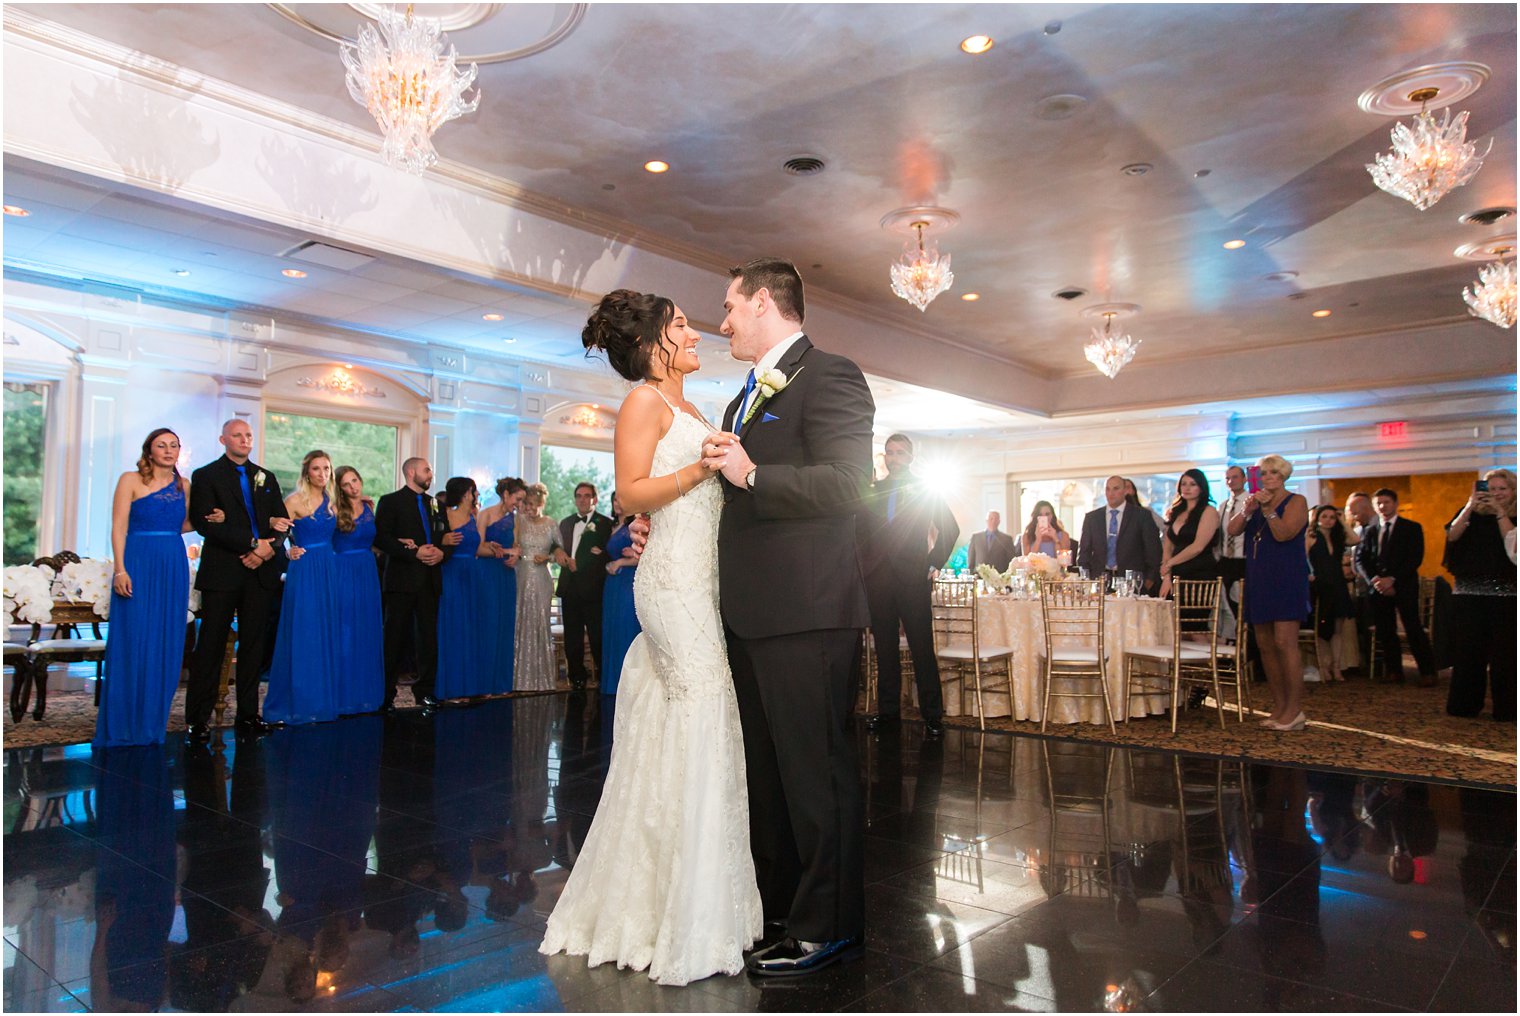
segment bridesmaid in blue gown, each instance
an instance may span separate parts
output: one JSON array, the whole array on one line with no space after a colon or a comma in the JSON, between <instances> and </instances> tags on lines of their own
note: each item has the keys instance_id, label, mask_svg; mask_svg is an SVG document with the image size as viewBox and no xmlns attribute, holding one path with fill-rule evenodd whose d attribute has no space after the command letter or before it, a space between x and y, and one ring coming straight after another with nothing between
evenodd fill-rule
<instances>
[{"instance_id":1,"label":"bridesmaid in blue gown","mask_svg":"<svg viewBox=\"0 0 1520 1016\"><path fill-rule=\"evenodd\" d=\"M182 532L190 528L186 518L189 482L175 469L181 446L173 431L160 427L147 436L136 469L120 476L113 500L112 546L115 563L103 686L94 740L96 747L156 744L163 742L172 700L179 681L187 621L189 569Z\"/></svg>"},{"instance_id":2,"label":"bridesmaid in blue gown","mask_svg":"<svg viewBox=\"0 0 1520 1016\"><path fill-rule=\"evenodd\" d=\"M609 536L605 549L608 562L605 566L609 576L604 586L602 628L603 634L601 694L615 696L624 659L634 639L641 631L634 604L634 582L638 559L623 553L633 545L629 525L631 518L623 518L619 501L614 492L611 506L614 519L618 520L618 528Z\"/></svg>"},{"instance_id":3,"label":"bridesmaid in blue gown","mask_svg":"<svg viewBox=\"0 0 1520 1016\"><path fill-rule=\"evenodd\" d=\"M485 558L481 565L487 581L495 586L496 617L486 620L496 629L495 658L489 665L490 691L496 695L513 691L513 665L515 653L516 581L515 567L519 553L514 545L516 512L526 493L526 484L520 478L503 477L495 484L499 502L483 511L478 516L485 542L484 546L496 559Z\"/></svg>"},{"instance_id":4,"label":"bridesmaid in blue gown","mask_svg":"<svg viewBox=\"0 0 1520 1016\"><path fill-rule=\"evenodd\" d=\"M490 671L497 653L495 590L483 571L497 562L481 558L483 540L474 515L478 494L474 481L467 477L453 477L447 482L443 499L449 531L461 537L441 566L442 586L438 615L438 658L435 696L440 700L480 696L492 693Z\"/></svg>"},{"instance_id":5,"label":"bridesmaid in blue gown","mask_svg":"<svg viewBox=\"0 0 1520 1016\"><path fill-rule=\"evenodd\" d=\"M264 715L269 722L295 724L333 720L338 717L337 674L343 663L338 657L340 596L333 543L336 519L329 492L331 488L331 461L325 452L313 450L304 457L296 491L285 500L291 519L291 546L273 659L269 672Z\"/></svg>"},{"instance_id":6,"label":"bridesmaid in blue gown","mask_svg":"<svg viewBox=\"0 0 1520 1016\"><path fill-rule=\"evenodd\" d=\"M338 494L333 541L338 587L337 670L335 681L338 714L342 715L376 712L382 704L384 691L382 612L379 574L372 548L376 529L372 503L363 496L363 478L353 466L344 465L334 474Z\"/></svg>"}]
</instances>

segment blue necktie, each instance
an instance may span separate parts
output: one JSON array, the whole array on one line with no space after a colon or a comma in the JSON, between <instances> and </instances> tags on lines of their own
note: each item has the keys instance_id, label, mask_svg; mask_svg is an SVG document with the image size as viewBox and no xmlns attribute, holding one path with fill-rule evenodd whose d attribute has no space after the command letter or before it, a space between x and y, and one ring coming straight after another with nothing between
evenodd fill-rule
<instances>
[{"instance_id":1,"label":"blue necktie","mask_svg":"<svg viewBox=\"0 0 1520 1016\"><path fill-rule=\"evenodd\" d=\"M894 486L889 492L887 500L886 510L887 520L890 522L894 517L896 510L897 489Z\"/></svg>"},{"instance_id":2,"label":"blue necktie","mask_svg":"<svg viewBox=\"0 0 1520 1016\"><path fill-rule=\"evenodd\" d=\"M431 523L425 501L426 494L418 493L417 500L419 511L421 517L424 536L423 545L431 544Z\"/></svg>"},{"instance_id":3,"label":"blue necktie","mask_svg":"<svg viewBox=\"0 0 1520 1016\"><path fill-rule=\"evenodd\" d=\"M1106 567L1111 570L1118 568L1116 555L1119 524L1119 509L1109 508L1109 524L1107 536L1107 560Z\"/></svg>"},{"instance_id":4,"label":"blue necktie","mask_svg":"<svg viewBox=\"0 0 1520 1016\"><path fill-rule=\"evenodd\" d=\"M734 422L735 431L743 425L745 415L747 411L751 396L756 386L755 373L752 368L748 373L744 387L738 414Z\"/></svg>"},{"instance_id":5,"label":"blue necktie","mask_svg":"<svg viewBox=\"0 0 1520 1016\"><path fill-rule=\"evenodd\" d=\"M242 464L235 467L239 475L244 506L247 513L252 534L256 539L259 535L259 530L256 519L250 483L246 470L246 464Z\"/></svg>"}]
</instances>

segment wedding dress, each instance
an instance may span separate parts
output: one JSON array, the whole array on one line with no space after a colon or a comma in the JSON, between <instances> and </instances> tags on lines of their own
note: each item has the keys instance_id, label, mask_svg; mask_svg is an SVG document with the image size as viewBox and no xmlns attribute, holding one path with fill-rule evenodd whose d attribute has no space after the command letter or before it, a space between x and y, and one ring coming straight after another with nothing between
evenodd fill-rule
<instances>
[{"instance_id":1,"label":"wedding dress","mask_svg":"<svg viewBox=\"0 0 1520 1016\"><path fill-rule=\"evenodd\" d=\"M722 492L717 481L706 481L652 515L652 529L634 581L635 605L642 629L627 653L618 691L611 762L591 829L548 924L540 952L586 955L591 966L613 961L666 985L682 985L717 973L734 974L743 969L742 953L761 936L763 917L750 848L743 739L719 612L717 534ZM666 476L697 458L709 427L668 402L675 419L655 448L650 476Z\"/></svg>"}]
</instances>

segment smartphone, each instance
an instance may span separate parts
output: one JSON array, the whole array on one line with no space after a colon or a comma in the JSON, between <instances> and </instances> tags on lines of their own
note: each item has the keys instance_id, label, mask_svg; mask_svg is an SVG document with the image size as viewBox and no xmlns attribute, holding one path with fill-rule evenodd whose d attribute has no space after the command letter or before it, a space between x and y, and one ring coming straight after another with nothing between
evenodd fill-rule
<instances>
[{"instance_id":1,"label":"smartphone","mask_svg":"<svg viewBox=\"0 0 1520 1016\"><path fill-rule=\"evenodd\" d=\"M1475 484L1475 491L1479 493L1486 493L1489 489L1489 484L1487 479L1478 479Z\"/></svg>"},{"instance_id":2,"label":"smartphone","mask_svg":"<svg viewBox=\"0 0 1520 1016\"><path fill-rule=\"evenodd\" d=\"M1253 494L1261 491L1261 471L1260 466L1253 466L1247 467L1246 473L1247 475L1247 488L1248 492Z\"/></svg>"}]
</instances>

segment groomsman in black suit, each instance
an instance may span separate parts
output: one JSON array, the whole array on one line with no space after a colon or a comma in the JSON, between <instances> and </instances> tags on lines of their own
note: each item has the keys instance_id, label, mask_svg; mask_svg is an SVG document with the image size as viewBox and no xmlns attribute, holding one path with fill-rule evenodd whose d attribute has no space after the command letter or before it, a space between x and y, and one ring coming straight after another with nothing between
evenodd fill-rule
<instances>
[{"instance_id":1,"label":"groomsman in black suit","mask_svg":"<svg viewBox=\"0 0 1520 1016\"><path fill-rule=\"evenodd\" d=\"M931 587L934 576L945 565L959 536L959 527L941 496L909 472L913 457L912 441L904 434L892 434L885 443L884 458L889 475L873 484L858 522L861 537L860 558L868 595L872 636L877 656L879 714L868 719L869 729L889 728L899 720L901 683L899 629L905 634L911 654L920 711L925 723L925 737L942 737L942 696L938 666L933 645Z\"/></svg>"},{"instance_id":2,"label":"groomsman in black suit","mask_svg":"<svg viewBox=\"0 0 1520 1016\"><path fill-rule=\"evenodd\" d=\"M1433 650L1419 614L1419 569L1424 553L1423 531L1419 523L1398 517L1398 498L1395 491L1384 487L1376 492L1373 500L1379 518L1378 525L1366 525L1355 553L1355 569L1370 586L1374 623L1387 679L1397 683L1404 682L1402 655L1396 621L1400 617L1418 667L1420 687L1433 686L1437 680Z\"/></svg>"},{"instance_id":3,"label":"groomsman in black suit","mask_svg":"<svg viewBox=\"0 0 1520 1016\"><path fill-rule=\"evenodd\" d=\"M258 736L271 729L259 717L259 672L265 656L264 644L273 602L286 562L282 544L290 523L277 479L249 459L253 445L252 429L245 419L231 419L224 424L219 440L226 454L192 473L189 506L190 523L204 539L196 581L201 597L201 623L191 666L186 700L187 748L203 746L209 742L208 725L215 703L228 634L236 615L238 628L236 678L237 734ZM221 522L208 520L219 510Z\"/></svg>"},{"instance_id":4,"label":"groomsman in black suit","mask_svg":"<svg viewBox=\"0 0 1520 1016\"><path fill-rule=\"evenodd\" d=\"M393 711L401 661L408 643L413 646L417 676L413 691L415 701L429 709L438 704L434 695L437 659L437 616L441 585L440 564L462 538L458 532L450 532L428 489L435 476L426 458L411 457L402 464L405 486L380 498L375 508L376 546L385 554L382 592L384 611L384 660L386 687L382 711Z\"/></svg>"},{"instance_id":5,"label":"groomsman in black suit","mask_svg":"<svg viewBox=\"0 0 1520 1016\"><path fill-rule=\"evenodd\" d=\"M594 510L599 496L594 484L582 481L575 489L574 496L577 512L560 521L561 540L571 560L569 566L561 569L556 590L561 601L564 644L570 683L574 689L585 688L588 678L584 662L584 639L589 636L594 667L599 677L602 666L602 600L606 574L605 546L612 529L612 519Z\"/></svg>"},{"instance_id":6,"label":"groomsman in black suit","mask_svg":"<svg viewBox=\"0 0 1520 1016\"><path fill-rule=\"evenodd\" d=\"M1159 586L1161 553L1160 535L1150 511L1127 500L1124 477L1110 476L1105 483L1105 505L1088 513L1084 519L1077 563L1091 577L1111 576L1132 570L1142 573L1146 593L1153 594Z\"/></svg>"}]
</instances>

